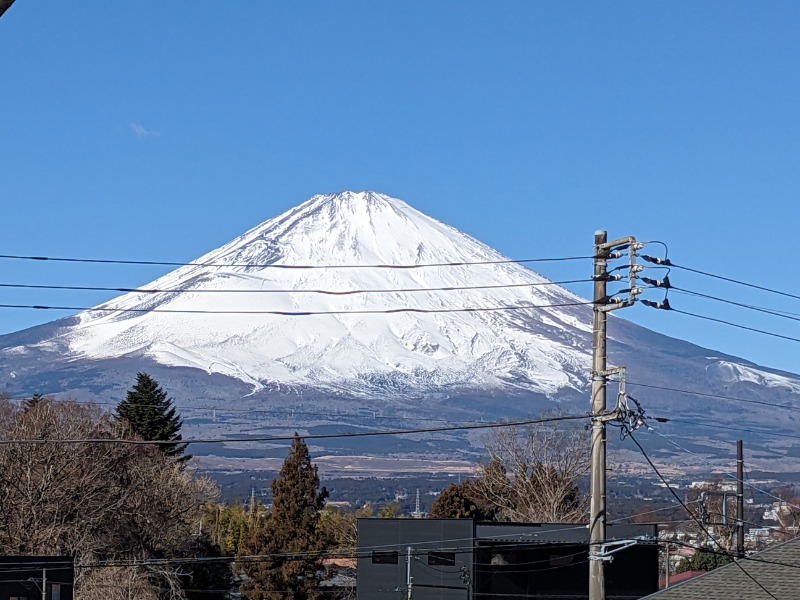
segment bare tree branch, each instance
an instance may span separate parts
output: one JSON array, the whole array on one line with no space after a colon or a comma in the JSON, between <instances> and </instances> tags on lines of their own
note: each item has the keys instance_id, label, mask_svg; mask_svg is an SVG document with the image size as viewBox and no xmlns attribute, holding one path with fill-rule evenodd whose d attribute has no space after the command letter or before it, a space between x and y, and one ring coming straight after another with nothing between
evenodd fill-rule
<instances>
[{"instance_id":1,"label":"bare tree branch","mask_svg":"<svg viewBox=\"0 0 800 600\"><path fill-rule=\"evenodd\" d=\"M583 521L586 511L586 497L579 488L580 479L589 471L589 449L587 437L578 429L561 427L557 424L534 424L522 428L514 427L493 430L485 441L490 461L481 466L476 488L480 500L495 507L497 515L501 520L539 522L568 522Z\"/></svg>"}]
</instances>

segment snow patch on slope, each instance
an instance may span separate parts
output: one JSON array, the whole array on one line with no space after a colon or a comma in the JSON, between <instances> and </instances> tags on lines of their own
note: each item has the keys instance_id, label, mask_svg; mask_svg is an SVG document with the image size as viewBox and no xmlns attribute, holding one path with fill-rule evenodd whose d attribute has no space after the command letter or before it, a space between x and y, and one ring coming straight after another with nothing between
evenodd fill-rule
<instances>
[{"instance_id":1,"label":"snow patch on slope","mask_svg":"<svg viewBox=\"0 0 800 600\"><path fill-rule=\"evenodd\" d=\"M716 370L717 373L722 375L727 381L734 382L748 382L763 386L770 388L785 388L792 392L800 392L800 383L792 378L762 370L757 368L735 363L728 361L720 360L706 368Z\"/></svg>"}]
</instances>

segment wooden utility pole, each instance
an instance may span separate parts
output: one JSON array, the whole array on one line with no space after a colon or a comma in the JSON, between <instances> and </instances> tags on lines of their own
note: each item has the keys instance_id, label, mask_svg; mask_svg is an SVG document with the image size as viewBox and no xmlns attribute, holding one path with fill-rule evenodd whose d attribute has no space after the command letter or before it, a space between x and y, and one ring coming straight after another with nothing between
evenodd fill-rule
<instances>
[{"instance_id":1,"label":"wooden utility pole","mask_svg":"<svg viewBox=\"0 0 800 600\"><path fill-rule=\"evenodd\" d=\"M744 504L743 481L744 472L743 465L743 444L742 440L737 440L737 500L736 504L737 508L737 558L745 558L744 539Z\"/></svg>"},{"instance_id":2,"label":"wooden utility pole","mask_svg":"<svg viewBox=\"0 0 800 600\"><path fill-rule=\"evenodd\" d=\"M595 231L594 242L594 281L592 355L591 416L592 417L591 436L590 503L589 600L605 600L606 596L604 571L605 562L611 559L604 551L606 528L606 422L622 419L619 409L607 413L606 398L606 387L609 374L619 373L621 368L607 370L607 312L632 305L642 290L636 284L636 275L642 268L636 264L636 251L643 246L631 236L608 242L606 230ZM623 279L621 274L610 275L607 270L608 260L622 258L625 248L628 255L628 288L620 292L627 292L627 298L615 297L609 298L607 294L607 281L612 280L617 281Z\"/></svg>"},{"instance_id":3,"label":"wooden utility pole","mask_svg":"<svg viewBox=\"0 0 800 600\"><path fill-rule=\"evenodd\" d=\"M412 600L412 593L413 581L411 565L412 561L412 548L410 545L407 549L407 600Z\"/></svg>"},{"instance_id":4,"label":"wooden utility pole","mask_svg":"<svg viewBox=\"0 0 800 600\"><path fill-rule=\"evenodd\" d=\"M606 333L607 313L601 307L607 296L606 270L607 266L607 251L604 247L607 241L607 231L600 230L595 232L594 245L594 294L593 315L591 412L592 416L590 490L591 488L590 513L590 557L595 558L590 561L589 600L605 600L605 592L604 561L600 558L601 546L605 540L606 500L606 424L600 417L606 412L606 387L607 379L605 374L607 362L606 347Z\"/></svg>"}]
</instances>

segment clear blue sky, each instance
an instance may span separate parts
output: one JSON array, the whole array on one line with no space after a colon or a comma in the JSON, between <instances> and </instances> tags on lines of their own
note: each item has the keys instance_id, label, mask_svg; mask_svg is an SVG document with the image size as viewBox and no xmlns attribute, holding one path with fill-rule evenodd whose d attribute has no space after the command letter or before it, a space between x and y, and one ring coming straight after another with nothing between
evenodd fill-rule
<instances>
[{"instance_id":1,"label":"clear blue sky","mask_svg":"<svg viewBox=\"0 0 800 600\"><path fill-rule=\"evenodd\" d=\"M594 230L666 241L677 263L800 294L797 278L800 164L800 6L793 2L387 2L232 2L140 0L135 2L18 0L0 20L0 195L2 210L0 253L188 261L317 193L371 189L391 194L516 258L589 254ZM776 367L800 372L798 344L638 306L618 314L670 335ZM168 269L31 264L2 260L0 282L140 286ZM800 313L800 301L763 294L674 271L673 284L730 299ZM800 324L672 294L672 305L800 338ZM0 288L0 303L94 305L109 297L102 294L24 292ZM15 331L66 314L44 311L0 309L0 333ZM591 263L542 265L538 270L553 279L591 274ZM587 286L572 289L589 296Z\"/></svg>"}]
</instances>

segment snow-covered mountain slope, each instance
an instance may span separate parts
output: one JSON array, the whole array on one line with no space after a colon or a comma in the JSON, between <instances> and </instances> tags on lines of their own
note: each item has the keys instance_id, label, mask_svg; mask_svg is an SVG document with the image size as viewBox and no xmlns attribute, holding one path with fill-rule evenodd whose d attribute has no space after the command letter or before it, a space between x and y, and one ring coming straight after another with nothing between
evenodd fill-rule
<instances>
[{"instance_id":1,"label":"snow-covered mountain slope","mask_svg":"<svg viewBox=\"0 0 800 600\"><path fill-rule=\"evenodd\" d=\"M97 308L150 312L85 312L59 336L72 356L97 359L144 355L162 364L196 368L241 379L257 389L269 382L339 387L381 376L403 379L414 387L461 386L475 389L517 386L549 395L564 387L582 387L588 371L587 345L590 320L585 301L519 264L451 264L502 261L507 259L484 244L417 211L401 200L371 192L318 195L288 212L258 226L228 244L193 261L214 266L185 266L143 287L164 292L130 293ZM547 305L542 309L448 312L453 310ZM334 267L376 265L443 265L410 269ZM322 312L316 315L257 314L262 311L293 313ZM309 269L284 268L301 265L332 267ZM467 286L475 289L453 291L440 288ZM397 309L412 309L419 312L381 313Z\"/></svg>"},{"instance_id":2,"label":"snow-covered mountain slope","mask_svg":"<svg viewBox=\"0 0 800 600\"><path fill-rule=\"evenodd\" d=\"M588 302L472 238L417 211L400 200L379 194L348 192L315 197L156 281L87 312L0 337L0 392L18 398L35 392L112 403L122 398L140 370L152 374L176 400L186 423L187 437L240 434L328 433L389 427L408 428L432 420L449 422L531 417L551 408L578 414L588 411L592 315ZM800 378L650 331L614 315L609 320L609 361L627 367L628 389L651 415L673 419L657 426L698 452L728 453L728 441L766 431L757 442L768 468L792 469L800 447L794 440L796 406L800 406ZM361 445L325 442L329 453L421 454L452 457L478 446L481 434L451 432L434 437L370 438ZM194 455L225 453L241 457L240 448L193 447ZM660 437L664 458L676 464L685 458ZM617 393L610 384L609 404Z\"/></svg>"}]
</instances>

